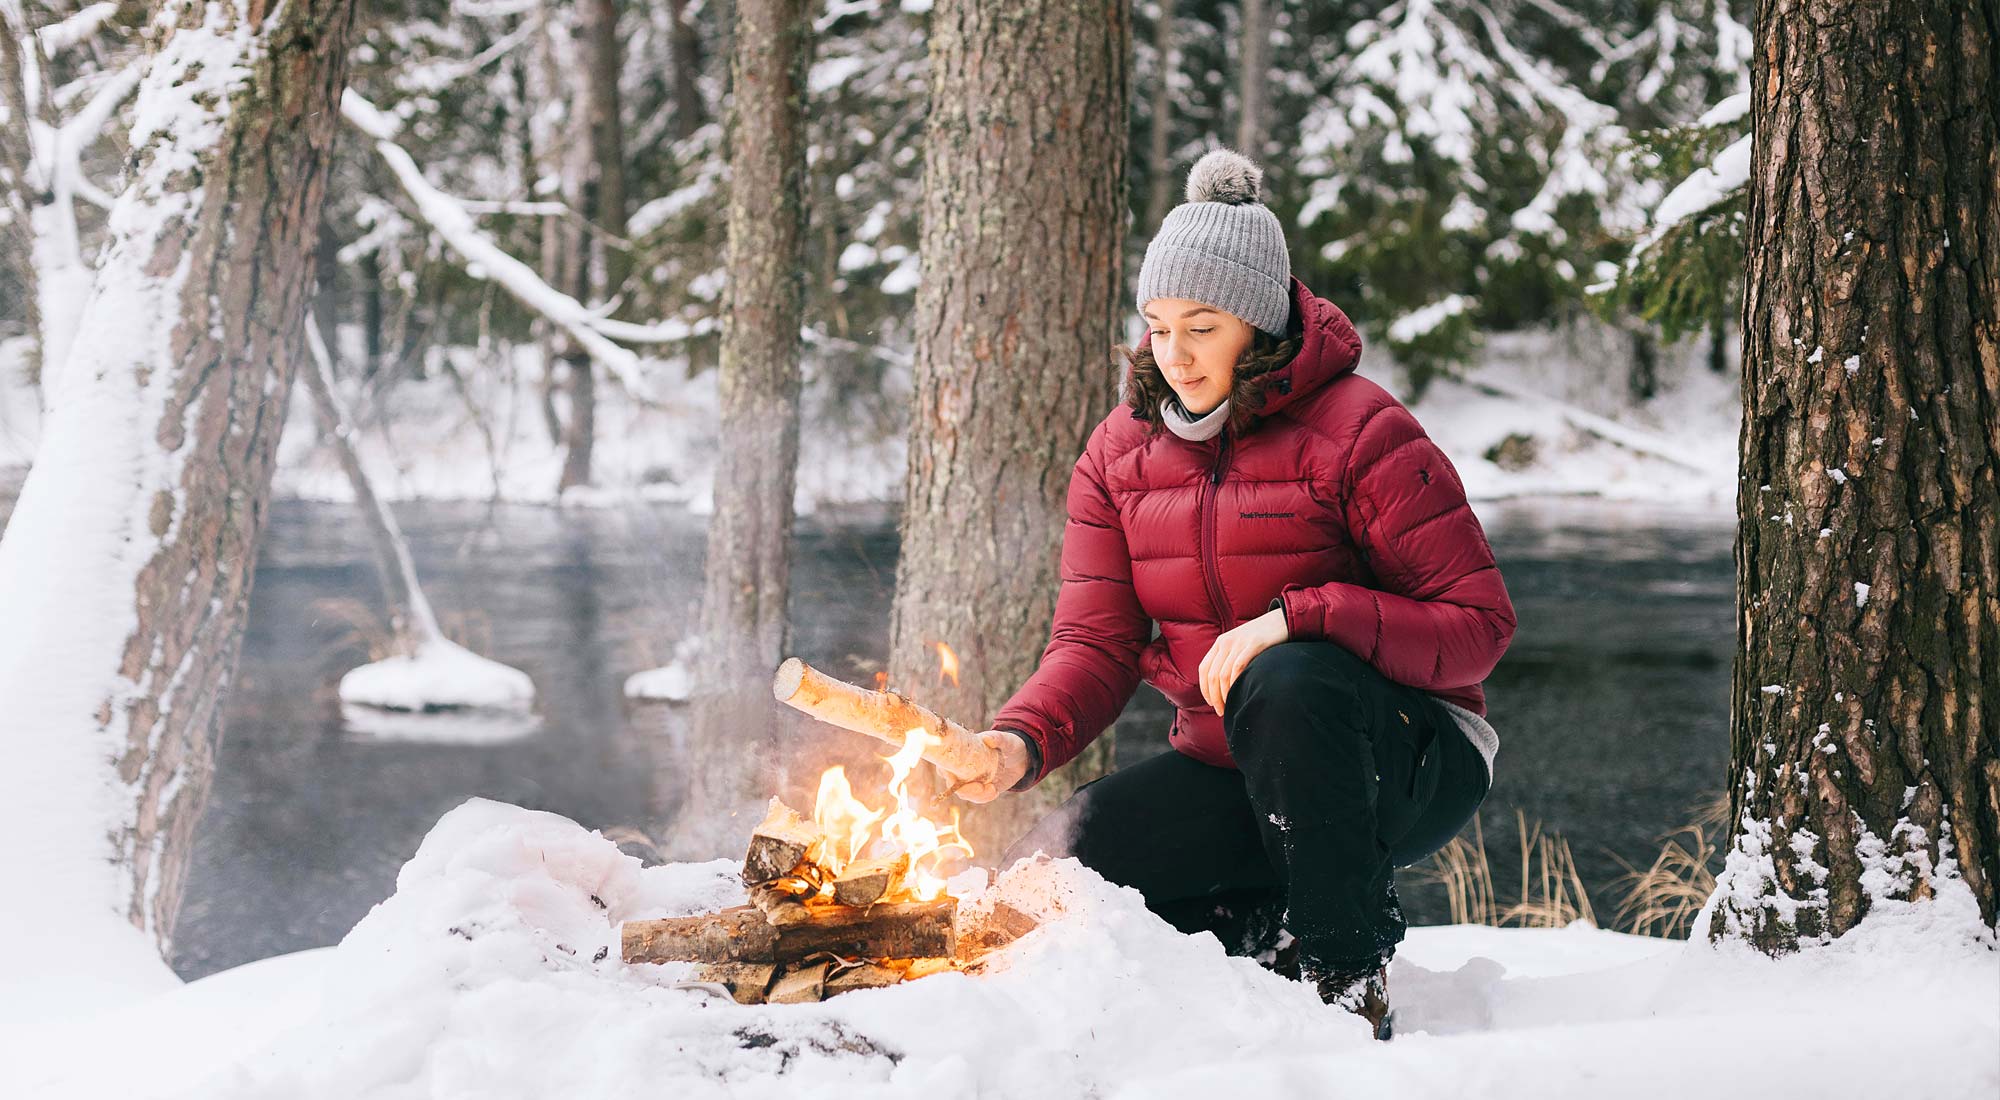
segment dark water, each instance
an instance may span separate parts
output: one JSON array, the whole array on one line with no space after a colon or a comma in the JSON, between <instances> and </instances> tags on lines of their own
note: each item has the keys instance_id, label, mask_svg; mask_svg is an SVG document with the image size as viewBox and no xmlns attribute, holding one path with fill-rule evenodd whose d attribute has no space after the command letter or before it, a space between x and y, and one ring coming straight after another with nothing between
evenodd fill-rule
<instances>
[{"instance_id":1,"label":"dark water","mask_svg":"<svg viewBox=\"0 0 2000 1100\"><path fill-rule=\"evenodd\" d=\"M395 873L441 814L475 794L563 814L591 828L644 823L666 743L655 715L628 712L620 693L625 676L666 660L665 643L686 633L700 589L702 521L674 508L581 509L445 504L398 505L419 572L448 632L533 677L540 693L541 731L508 744L459 746L374 740L345 729L333 691L341 673L365 660L379 596L364 535L347 506L280 501L256 571L251 612L211 803L200 829L173 965L189 979L277 953L333 943L394 887ZM1513 899L1515 809L1568 838L1603 924L1612 922L1620 857L1644 867L1658 849L1657 835L1688 822L1692 805L1718 791L1727 757L1727 705L1732 637L1731 528L1726 519L1588 502L1505 502L1479 506L1521 620L1513 646L1488 682L1491 718L1503 742L1482 822L1505 902ZM802 520L795 563L794 652L860 682L883 657L897 546L892 515L868 510ZM1165 749L1168 706L1144 686L1117 725L1117 758L1124 764ZM1405 909L1414 924L1449 918L1436 887L1403 886ZM12 502L0 488L0 524Z\"/></svg>"}]
</instances>

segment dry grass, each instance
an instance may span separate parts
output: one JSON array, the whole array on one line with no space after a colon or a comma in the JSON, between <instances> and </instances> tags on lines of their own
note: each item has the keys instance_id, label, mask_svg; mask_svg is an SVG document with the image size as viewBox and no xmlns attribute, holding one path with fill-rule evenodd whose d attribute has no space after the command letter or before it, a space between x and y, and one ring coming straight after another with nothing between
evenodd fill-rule
<instances>
[{"instance_id":1,"label":"dry grass","mask_svg":"<svg viewBox=\"0 0 2000 1100\"><path fill-rule=\"evenodd\" d=\"M1458 836L1428 862L1406 872L1414 881L1438 884L1444 889L1452 921L1497 926L1562 927L1579 918L1598 923L1567 841L1536 823L1531 824L1516 810L1520 873L1513 903L1502 905L1479 819L1474 817L1469 836ZM1627 873L1618 880L1625 894L1615 918L1619 928L1637 934L1684 939L1697 912L1714 890L1715 881L1709 865L1726 830L1729 805L1726 794L1697 807L1691 824L1659 837L1663 847L1650 866L1642 871L1612 852Z\"/></svg>"},{"instance_id":2,"label":"dry grass","mask_svg":"<svg viewBox=\"0 0 2000 1100\"><path fill-rule=\"evenodd\" d=\"M1505 926L1559 928L1581 918L1596 923L1594 911L1566 839L1544 831L1539 821L1530 826L1523 814L1516 810L1520 857L1518 889L1514 903L1501 907L1480 821L1475 814L1471 838L1457 837L1433 856L1429 864L1410 869L1415 881L1436 883L1445 889L1453 922Z\"/></svg>"},{"instance_id":3,"label":"dry grass","mask_svg":"<svg viewBox=\"0 0 2000 1100\"><path fill-rule=\"evenodd\" d=\"M322 652L356 647L366 650L369 662L381 660L393 652L391 635L385 622L370 605L358 599L347 597L322 597L312 601L308 610L314 620L327 619L345 624L346 630L327 642Z\"/></svg>"},{"instance_id":4,"label":"dry grass","mask_svg":"<svg viewBox=\"0 0 2000 1100\"><path fill-rule=\"evenodd\" d=\"M386 622L371 603L353 597L321 597L310 602L309 611L315 620L326 619L344 624L347 628L326 643L323 652L353 647L366 650L368 663L383 660L395 652L392 635ZM490 649L491 623L483 611L448 611L438 613L439 628L447 639L476 653L484 653Z\"/></svg>"},{"instance_id":5,"label":"dry grass","mask_svg":"<svg viewBox=\"0 0 2000 1100\"><path fill-rule=\"evenodd\" d=\"M1687 937L1693 919L1715 888L1715 877L1708 867L1717 850L1716 840L1724 836L1730 800L1725 794L1698 808L1693 823L1660 837L1663 846L1650 867L1640 870L1613 853L1613 857L1628 871L1619 881L1627 891L1617 917L1627 930L1638 934L1682 938Z\"/></svg>"}]
</instances>

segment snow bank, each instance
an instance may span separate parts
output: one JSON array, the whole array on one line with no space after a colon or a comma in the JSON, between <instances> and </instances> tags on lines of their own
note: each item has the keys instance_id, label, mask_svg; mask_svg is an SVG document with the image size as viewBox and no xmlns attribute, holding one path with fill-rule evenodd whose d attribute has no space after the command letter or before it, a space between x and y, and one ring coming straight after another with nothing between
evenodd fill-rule
<instances>
[{"instance_id":1,"label":"snow bank","mask_svg":"<svg viewBox=\"0 0 2000 1100\"><path fill-rule=\"evenodd\" d=\"M1001 897L1042 917L1042 927L993 957L983 974L946 974L814 1005L742 1006L672 986L687 966L625 966L616 955L620 920L706 911L743 900L733 860L643 868L600 836L557 816L474 799L443 817L399 876L396 893L369 913L336 949L264 962L197 982L146 1006L148 1075L77 1052L99 1049L102 1025L34 1046L22 1080L37 1095L145 1097L767 1097L830 1089L873 1097L1528 1096L1989 1096L2000 1083L1999 954L1939 928L1891 919L1829 947L1775 962L1742 947L1710 948L1590 929L1416 928L1391 971L1400 1037L1378 1045L1357 1018L1322 1006L1307 988L1225 955L1213 937L1183 937L1145 911L1136 894L1107 884L1071 861L1017 864L971 906Z\"/></svg>"}]
</instances>

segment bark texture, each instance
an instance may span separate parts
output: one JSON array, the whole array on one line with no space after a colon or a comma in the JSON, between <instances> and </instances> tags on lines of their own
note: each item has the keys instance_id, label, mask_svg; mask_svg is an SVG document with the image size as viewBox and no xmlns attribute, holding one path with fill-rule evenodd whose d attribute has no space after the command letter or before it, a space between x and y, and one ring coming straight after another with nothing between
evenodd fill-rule
<instances>
[{"instance_id":1,"label":"bark texture","mask_svg":"<svg viewBox=\"0 0 2000 1100\"><path fill-rule=\"evenodd\" d=\"M1147 155L1150 180L1144 222L1140 229L1148 237L1155 233L1173 204L1175 188L1181 177L1171 162L1174 86L1180 63L1180 54L1175 37L1175 0L1158 0L1154 28L1154 49L1159 69L1153 93Z\"/></svg>"},{"instance_id":2,"label":"bark texture","mask_svg":"<svg viewBox=\"0 0 2000 1100\"><path fill-rule=\"evenodd\" d=\"M1761 5L1756 33L1744 331L1736 666L1732 701L1734 845L1710 934L1740 936L1773 953L1849 931L1877 904L1931 897L1948 877L1962 877L1990 926L2000 868L2000 699L2000 320L2000 154L1995 111L2000 108L2000 4L1992 0L1774 0Z\"/></svg>"},{"instance_id":3,"label":"bark texture","mask_svg":"<svg viewBox=\"0 0 2000 1100\"><path fill-rule=\"evenodd\" d=\"M805 79L812 47L810 9L804 0L739 0L731 66L734 89L727 122L730 174L727 259L728 287L720 352L720 437L707 542L698 679L682 779L689 788L673 831L672 850L676 856L710 856L739 850L764 801L781 789L773 736L779 716L770 680L788 643L787 607L798 440L800 327L804 308Z\"/></svg>"},{"instance_id":4,"label":"bark texture","mask_svg":"<svg viewBox=\"0 0 2000 1100\"><path fill-rule=\"evenodd\" d=\"M12 269L9 273L20 284L24 330L34 337L25 364L30 379L37 379L40 373L42 320L39 311L33 210L40 200L30 194L30 166L33 159L28 122L28 97L21 49L36 42L21 10L13 5L0 6L0 104L8 120L0 129L0 203L5 203L6 225L0 227L0 240L6 241Z\"/></svg>"},{"instance_id":5,"label":"bark texture","mask_svg":"<svg viewBox=\"0 0 2000 1100\"><path fill-rule=\"evenodd\" d=\"M1235 144L1237 150L1255 159L1261 159L1261 150L1265 128L1265 89L1268 76L1268 49L1271 30L1265 0L1242 0L1240 7L1241 26L1238 119Z\"/></svg>"},{"instance_id":6,"label":"bark texture","mask_svg":"<svg viewBox=\"0 0 2000 1100\"><path fill-rule=\"evenodd\" d=\"M891 643L890 686L940 713L980 730L1037 664L1052 623L1068 482L1090 431L1116 402L1115 321L1126 309L1121 255L1127 211L1126 157L1130 5L1086 0L944 0L930 14L931 78L916 335L915 391ZM967 815L966 828L981 851L993 851L1109 763L1109 737L1027 795L1005 796ZM962 662L960 683L940 676L938 642L951 646Z\"/></svg>"},{"instance_id":7,"label":"bark texture","mask_svg":"<svg viewBox=\"0 0 2000 1100\"><path fill-rule=\"evenodd\" d=\"M293 0L276 6L254 1L240 14L258 33L246 84L232 96L219 141L197 154L191 170L203 194L193 219L164 225L157 240L132 248L152 272L164 273L186 264L178 323L171 335L172 382L165 408L150 437L163 455L179 456L177 484L137 487L150 495L150 527L159 544L136 578L136 626L125 642L117 672L134 690L98 709L97 722L121 730L125 750L115 763L118 776L137 800L128 832L116 839L120 862L132 868L128 918L170 943L197 822L207 800L221 728L222 700L235 671L259 541L264 530L275 452L301 343L323 194L353 28L353 0ZM181 7L179 34L205 20L202 4ZM121 339L119 332L84 332L77 343Z\"/></svg>"}]
</instances>

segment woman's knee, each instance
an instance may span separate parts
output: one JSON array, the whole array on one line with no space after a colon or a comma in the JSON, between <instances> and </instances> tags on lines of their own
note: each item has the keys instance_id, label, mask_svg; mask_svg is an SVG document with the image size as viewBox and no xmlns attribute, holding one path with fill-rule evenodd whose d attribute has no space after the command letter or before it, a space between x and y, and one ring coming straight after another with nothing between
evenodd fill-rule
<instances>
[{"instance_id":1,"label":"woman's knee","mask_svg":"<svg viewBox=\"0 0 2000 1100\"><path fill-rule=\"evenodd\" d=\"M1227 694L1224 715L1225 734L1234 750L1235 741L1250 734L1253 725L1298 729L1306 725L1287 718L1310 713L1313 725L1342 724L1360 729L1357 684L1364 664L1348 650L1332 643L1292 642L1271 646L1249 661Z\"/></svg>"}]
</instances>

